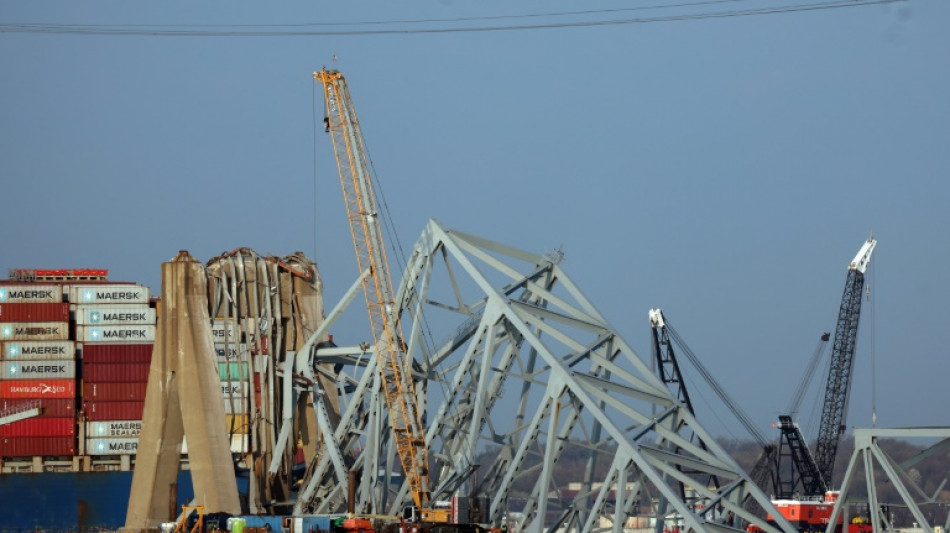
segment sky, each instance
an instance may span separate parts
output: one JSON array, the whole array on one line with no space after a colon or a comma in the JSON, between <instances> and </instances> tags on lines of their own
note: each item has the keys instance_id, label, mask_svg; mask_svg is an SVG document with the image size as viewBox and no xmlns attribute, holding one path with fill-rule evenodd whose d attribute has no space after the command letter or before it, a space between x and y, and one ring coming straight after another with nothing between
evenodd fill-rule
<instances>
[{"instance_id":1,"label":"sky","mask_svg":"<svg viewBox=\"0 0 950 533\"><path fill-rule=\"evenodd\" d=\"M915 0L827 9L826 0L455 2L391 2L347 2L0 2L0 173L3 185L1 268L108 268L112 280L141 282L160 292L160 264L185 249L202 262L243 245L274 256L303 251L320 265L329 309L357 277L329 138L322 131L322 98L311 74L325 65L345 73L383 194L403 248L410 248L428 220L533 252L563 251L568 274L642 357L650 356L648 309L659 306L692 349L754 421L766 429L788 403L821 332L833 330L849 262L870 234L879 240L867 276L871 296L864 306L848 425L869 428L874 405L879 427L946 426L950 292L939 276L950 261L950 60L950 2ZM710 407L696 407L713 432L743 437L710 395ZM369 336L357 322L342 322L335 333L338 344L356 344ZM780 13L747 13L777 6L793 7Z\"/></svg>"}]
</instances>

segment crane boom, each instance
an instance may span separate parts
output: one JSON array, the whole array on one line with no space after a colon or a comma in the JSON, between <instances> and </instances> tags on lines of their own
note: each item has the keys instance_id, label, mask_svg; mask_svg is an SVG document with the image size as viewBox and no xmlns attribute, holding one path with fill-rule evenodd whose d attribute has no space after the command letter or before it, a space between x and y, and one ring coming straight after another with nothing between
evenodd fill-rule
<instances>
[{"instance_id":1,"label":"crane boom","mask_svg":"<svg viewBox=\"0 0 950 533\"><path fill-rule=\"evenodd\" d=\"M790 415L779 415L779 429L781 433L778 454L779 468L784 456L791 460L791 471L789 476L785 476L783 472L778 472L776 483L776 494L780 499L792 499L801 485L808 495L822 495L829 489L828 481L822 478L813 455L809 449L799 428Z\"/></svg>"},{"instance_id":2,"label":"crane boom","mask_svg":"<svg viewBox=\"0 0 950 533\"><path fill-rule=\"evenodd\" d=\"M371 275L363 277L363 286L376 352L382 360L379 365L384 395L389 413L390 424L402 468L415 504L421 511L428 507L431 499L428 476L428 456L425 436L410 370L411 364L403 344L401 328L377 210L377 205L361 130L345 79L339 71L323 69L314 73L314 78L323 84L326 113L326 127L331 136L348 218L360 271L368 270Z\"/></svg>"},{"instance_id":3,"label":"crane boom","mask_svg":"<svg viewBox=\"0 0 950 533\"><path fill-rule=\"evenodd\" d=\"M854 365L854 359L864 284L864 276L876 243L875 239L869 238L863 245L849 266L845 287L840 306L832 348L832 355L825 393L820 425L816 446L815 461L822 478L827 484L831 484L840 437L844 432ZM812 494L819 493L820 487L814 486L808 492Z\"/></svg>"},{"instance_id":4,"label":"crane boom","mask_svg":"<svg viewBox=\"0 0 950 533\"><path fill-rule=\"evenodd\" d=\"M684 403L691 414L696 415L685 383L682 378L678 362L675 355L663 313L660 309L650 309L648 314L653 336L653 350L659 376L666 384L676 385L675 392L678 399Z\"/></svg>"}]
</instances>

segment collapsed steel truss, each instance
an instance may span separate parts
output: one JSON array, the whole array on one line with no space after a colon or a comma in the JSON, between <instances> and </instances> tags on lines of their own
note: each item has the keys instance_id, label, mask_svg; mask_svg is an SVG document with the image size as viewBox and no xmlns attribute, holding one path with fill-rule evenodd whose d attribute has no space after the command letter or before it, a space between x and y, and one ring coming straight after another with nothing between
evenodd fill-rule
<instances>
[{"instance_id":1,"label":"collapsed steel truss","mask_svg":"<svg viewBox=\"0 0 950 533\"><path fill-rule=\"evenodd\" d=\"M681 527L694 531L738 531L748 522L770 532L779 530L744 509L749 497L778 517L769 500L605 320L560 267L561 255L539 256L430 223L414 247L394 303L408 337L403 340L416 365L417 403L426 414L433 502L457 495L485 496L483 511L495 525L504 520L519 531L593 531L611 528L617 533L645 500L659 518L656 529L662 529L664 517L675 515ZM296 356L295 370L312 378L320 374L335 384L336 391L310 390L325 448L311 461L294 511L328 512L343 510L351 470L361 473L354 497L356 512L395 514L412 502L406 485L391 482L400 479L372 349L314 348L308 344ZM555 465L572 444L591 450L580 479L557 479ZM325 333L358 292L357 281L313 337ZM322 405L327 394L339 397L339 417ZM453 331L442 342L434 342L430 330ZM517 496L521 512L506 513ZM562 490L573 481L580 487L569 494ZM690 501L681 496L681 484L690 489ZM781 530L794 531L791 525L779 518ZM713 475L721 486L706 486Z\"/></svg>"},{"instance_id":2,"label":"collapsed steel truss","mask_svg":"<svg viewBox=\"0 0 950 533\"><path fill-rule=\"evenodd\" d=\"M875 471L879 470L890 484L895 487L904 505L908 509L921 530L927 533L935 532L935 525L920 508L922 504L940 505L945 508L948 502L939 498L948 479L944 479L935 493L930 495L914 482L908 471L923 460L950 447L950 427L926 427L928 428L868 429L854 429L855 447L843 480L840 494L826 531L832 533L834 524L847 512L847 504L860 470L865 479L870 518L874 532L895 529L888 516L881 512L881 503L877 491L878 483L875 479ZM918 454L900 463L891 458L879 445L879 438L918 439L941 439ZM950 512L942 528L950 528Z\"/></svg>"}]
</instances>

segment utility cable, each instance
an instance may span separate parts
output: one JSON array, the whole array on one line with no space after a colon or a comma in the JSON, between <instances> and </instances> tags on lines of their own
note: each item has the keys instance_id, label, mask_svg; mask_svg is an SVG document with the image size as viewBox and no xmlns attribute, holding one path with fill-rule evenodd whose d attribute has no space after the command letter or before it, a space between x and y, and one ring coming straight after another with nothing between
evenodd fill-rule
<instances>
[{"instance_id":1,"label":"utility cable","mask_svg":"<svg viewBox=\"0 0 950 533\"><path fill-rule=\"evenodd\" d=\"M146 28L287 28L353 26L399 24L421 24L445 22L467 22L491 20L511 20L535 18L586 15L628 12L687 7L727 3L746 2L751 0L705 0L673 4L657 4L626 8L621 8L541 13L514 15L501 15L416 19L377 20L344 22L318 22L274 24L117 24L87 25L91 27L100 27L104 28L119 27ZM29 23L23 22L27 24L57 27L71 27L75 25L65 24Z\"/></svg>"},{"instance_id":2,"label":"utility cable","mask_svg":"<svg viewBox=\"0 0 950 533\"><path fill-rule=\"evenodd\" d=\"M551 22L545 23L463 27L411 28L334 30L289 30L259 29L241 30L189 29L183 26L170 27L184 29L164 29L159 26L139 27L129 26L81 25L65 25L42 23L0 23L0 33L64 34L79 35L180 37L277 37L332 36L400 35L466 33L611 26L730 18L794 13L897 3L910 0L833 0L817 3L796 5L790 4L772 7L724 11L714 11L650 17L628 18L587 21Z\"/></svg>"}]
</instances>

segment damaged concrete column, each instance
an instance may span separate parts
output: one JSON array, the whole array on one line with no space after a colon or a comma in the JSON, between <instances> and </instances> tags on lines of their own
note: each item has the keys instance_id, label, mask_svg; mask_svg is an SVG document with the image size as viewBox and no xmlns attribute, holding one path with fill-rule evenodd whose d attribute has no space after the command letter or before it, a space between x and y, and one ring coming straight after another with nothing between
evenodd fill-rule
<instances>
[{"instance_id":1,"label":"damaged concrete column","mask_svg":"<svg viewBox=\"0 0 950 533\"><path fill-rule=\"evenodd\" d=\"M241 513L219 378L208 310L207 276L203 265L182 250L175 259L162 265L162 300L158 308L156 341L154 346L137 456L126 522L126 530L154 529L174 517L169 503L179 470L180 454L183 436L187 439L191 473L197 505L203 505L206 512Z\"/></svg>"}]
</instances>

